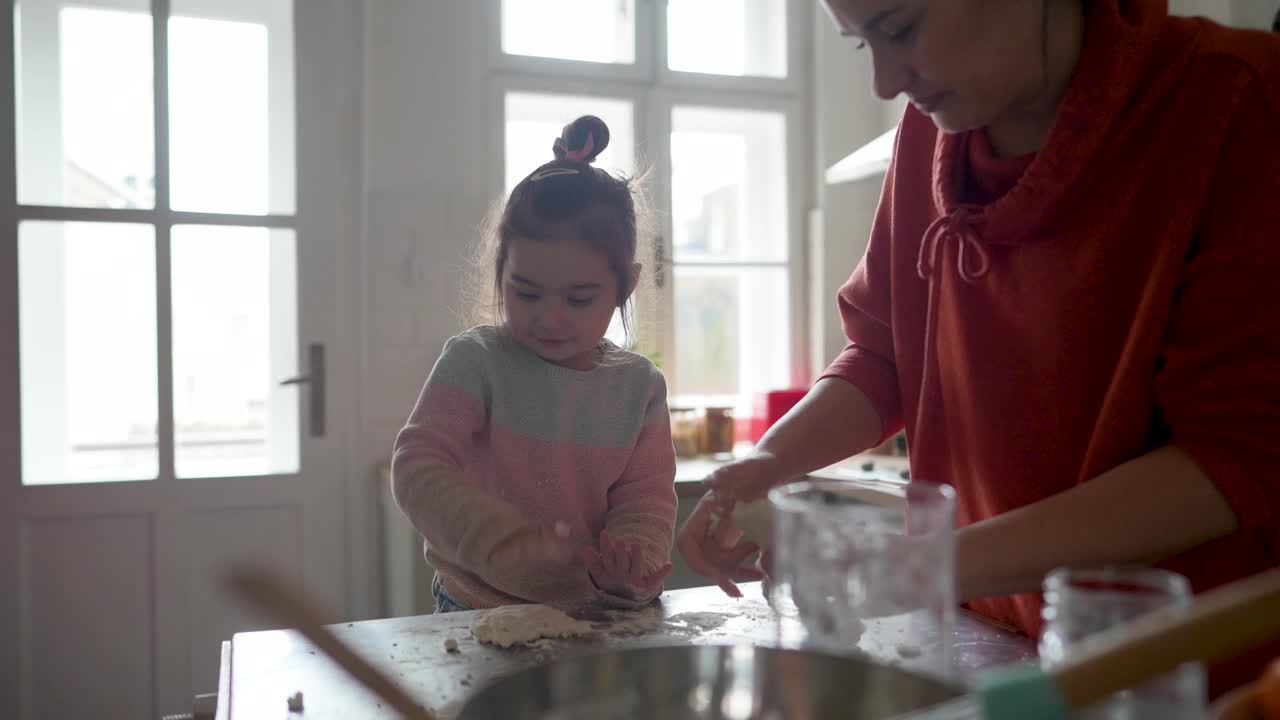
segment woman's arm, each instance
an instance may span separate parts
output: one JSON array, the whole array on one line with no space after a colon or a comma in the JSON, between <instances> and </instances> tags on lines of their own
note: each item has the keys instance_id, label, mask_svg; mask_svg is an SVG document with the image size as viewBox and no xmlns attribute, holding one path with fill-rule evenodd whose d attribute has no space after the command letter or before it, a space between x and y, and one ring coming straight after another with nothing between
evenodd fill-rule
<instances>
[{"instance_id":1,"label":"woman's arm","mask_svg":"<svg viewBox=\"0 0 1280 720\"><path fill-rule=\"evenodd\" d=\"M1223 495L1188 455L1174 447L1164 447L1117 467L1070 490L957 531L957 590L961 601L989 596L1038 591L1045 574L1057 567L1156 562L1238 529L1237 519Z\"/></svg>"}]
</instances>

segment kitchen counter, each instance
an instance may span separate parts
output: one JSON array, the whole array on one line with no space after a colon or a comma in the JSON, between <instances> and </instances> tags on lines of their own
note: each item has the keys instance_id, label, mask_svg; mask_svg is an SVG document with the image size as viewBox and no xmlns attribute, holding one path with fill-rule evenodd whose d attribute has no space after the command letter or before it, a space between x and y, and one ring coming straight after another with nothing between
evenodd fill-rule
<instances>
[{"instance_id":1,"label":"kitchen counter","mask_svg":"<svg viewBox=\"0 0 1280 720\"><path fill-rule=\"evenodd\" d=\"M889 480L895 482L905 482L909 466L907 457L865 453L851 457L809 474L811 478L834 479L856 478ZM703 495L702 480L727 462L708 458L678 459L675 482L677 495L682 498L696 498ZM741 453L749 452L749 446L744 446Z\"/></svg>"},{"instance_id":2,"label":"kitchen counter","mask_svg":"<svg viewBox=\"0 0 1280 720\"><path fill-rule=\"evenodd\" d=\"M469 635L473 612L385 619L335 625L335 632L365 657L392 676L442 720L451 720L471 694L491 680L526 667L565 657L616 648L687 644L773 644L774 617L757 584L743 585L745 599L729 599L716 586L666 592L655 606L631 613L610 612L593 637L542 641L535 647L504 649L479 644ZM219 720L274 720L287 717L286 700L295 692L303 692L306 720L366 718L392 715L372 696L300 636L290 630L241 633L224 645L218 712ZM1034 658L1034 648L1029 639L962 611L958 614L954 638L956 672L962 679L983 668ZM873 657L909 668L929 658L903 658L892 626L869 623L858 648ZM459 652L447 654L443 645L450 637L458 642Z\"/></svg>"}]
</instances>

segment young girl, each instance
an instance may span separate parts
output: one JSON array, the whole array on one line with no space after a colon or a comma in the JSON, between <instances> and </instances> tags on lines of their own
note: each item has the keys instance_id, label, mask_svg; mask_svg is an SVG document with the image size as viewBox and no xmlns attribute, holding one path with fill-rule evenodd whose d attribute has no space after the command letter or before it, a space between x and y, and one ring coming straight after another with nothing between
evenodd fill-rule
<instances>
[{"instance_id":1,"label":"young girl","mask_svg":"<svg viewBox=\"0 0 1280 720\"><path fill-rule=\"evenodd\" d=\"M595 116L585 116L568 125L553 147L556 159L537 168L511 191L492 238L492 293L498 324L476 327L447 341L395 446L392 479L395 500L425 540L425 558L436 570L433 586L439 612L531 602L600 600L619 606L636 606L654 600L672 566L668 561L676 512L675 465L663 375L647 358L618 347L604 337L617 308L630 334L629 305L642 273L637 261L637 216L631 181L609 175L589 164L609 144L609 128Z\"/></svg>"}]
</instances>

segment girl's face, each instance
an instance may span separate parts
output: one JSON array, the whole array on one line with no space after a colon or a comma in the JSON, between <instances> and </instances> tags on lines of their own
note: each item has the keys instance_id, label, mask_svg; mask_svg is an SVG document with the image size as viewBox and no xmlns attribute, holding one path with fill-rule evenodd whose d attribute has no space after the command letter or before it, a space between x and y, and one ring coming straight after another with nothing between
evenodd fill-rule
<instances>
[{"instance_id":1,"label":"girl's face","mask_svg":"<svg viewBox=\"0 0 1280 720\"><path fill-rule=\"evenodd\" d=\"M822 0L827 11L840 33L863 41L873 55L875 94L886 100L903 93L944 132L958 132L988 126L1018 111L1019 106L1034 99L1043 83L1041 16L1045 4L1032 0Z\"/></svg>"},{"instance_id":2,"label":"girl's face","mask_svg":"<svg viewBox=\"0 0 1280 720\"><path fill-rule=\"evenodd\" d=\"M608 329L618 301L618 281L604 254L575 239L537 241L517 236L509 240L501 283L507 328L517 340L546 361L572 369L589 370L598 364L598 346ZM634 289L634 281L627 294Z\"/></svg>"}]
</instances>

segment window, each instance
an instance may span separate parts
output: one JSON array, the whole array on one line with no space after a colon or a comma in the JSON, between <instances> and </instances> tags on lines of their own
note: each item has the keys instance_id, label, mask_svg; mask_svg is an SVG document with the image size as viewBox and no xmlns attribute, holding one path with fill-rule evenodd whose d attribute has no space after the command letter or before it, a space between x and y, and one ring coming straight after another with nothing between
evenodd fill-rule
<instances>
[{"instance_id":1,"label":"window","mask_svg":"<svg viewBox=\"0 0 1280 720\"><path fill-rule=\"evenodd\" d=\"M805 0L559 0L492 0L497 23L494 83L502 111L503 191L551 156L550 145L565 124L581 114L599 114L611 127L612 143L596 164L628 174L637 168L650 172L647 188L655 214L657 253L641 261L659 270L661 302L638 308L642 327L654 329L641 337L639 350L657 359L668 377L673 405L732 405L747 411L754 393L805 383L805 298L801 290L801 163L806 148L794 146L805 84L795 71L803 40ZM594 33L572 33L571 17L591 17Z\"/></svg>"},{"instance_id":2,"label":"window","mask_svg":"<svg viewBox=\"0 0 1280 720\"><path fill-rule=\"evenodd\" d=\"M21 432L22 480L25 485L284 473L298 470L298 392L277 382L297 370L294 125L292 3L287 0L216 3L174 0L162 34L165 87L154 87L157 28L148 0L97 0L90 6L74 2L18 0L15 15Z\"/></svg>"}]
</instances>

